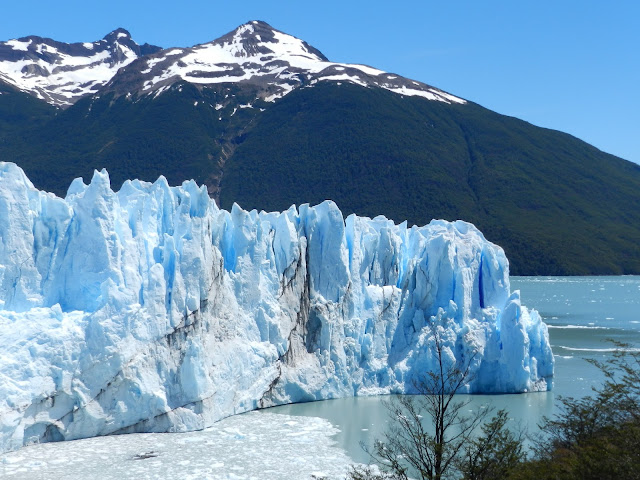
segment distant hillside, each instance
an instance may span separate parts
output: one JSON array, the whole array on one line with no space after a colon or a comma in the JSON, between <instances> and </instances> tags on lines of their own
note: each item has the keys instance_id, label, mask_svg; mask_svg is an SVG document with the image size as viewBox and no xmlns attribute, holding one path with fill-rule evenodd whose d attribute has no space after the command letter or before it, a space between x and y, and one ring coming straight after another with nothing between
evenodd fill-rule
<instances>
[{"instance_id":1,"label":"distant hillside","mask_svg":"<svg viewBox=\"0 0 640 480\"><path fill-rule=\"evenodd\" d=\"M372 216L381 214L400 221L423 225L433 218L464 219L477 225L488 239L504 247L514 274L640 274L640 166L607 154L567 134L537 127L499 114L425 84L364 66L331 63L316 49L261 22L251 22L213 42L188 49L168 49L132 60L94 94L84 95L64 111L0 81L0 158L20 164L35 184L63 196L72 178L90 176L94 168L107 168L116 187L129 177L153 181L162 173L172 185L191 178L207 185L210 193L226 209L235 201L245 208L281 210L293 205L333 199L343 211Z\"/></svg>"},{"instance_id":2,"label":"distant hillside","mask_svg":"<svg viewBox=\"0 0 640 480\"><path fill-rule=\"evenodd\" d=\"M365 90L352 85L325 84L312 89L301 89L286 96L262 117L225 166L220 203L227 209L235 200L245 208L280 210L304 200L313 203L332 197L342 209L370 216L382 213L396 220L424 225L430 218L464 219L475 223L489 239L503 246L510 261L513 274L563 275L568 274L640 274L640 166L604 153L568 134L536 127L515 118L503 116L474 104L450 105L413 98L402 98L381 90Z\"/></svg>"},{"instance_id":3,"label":"distant hillside","mask_svg":"<svg viewBox=\"0 0 640 480\"><path fill-rule=\"evenodd\" d=\"M10 140L12 136L27 129L42 125L55 117L57 111L55 107L34 98L30 95L0 81L0 144L4 143Z\"/></svg>"}]
</instances>

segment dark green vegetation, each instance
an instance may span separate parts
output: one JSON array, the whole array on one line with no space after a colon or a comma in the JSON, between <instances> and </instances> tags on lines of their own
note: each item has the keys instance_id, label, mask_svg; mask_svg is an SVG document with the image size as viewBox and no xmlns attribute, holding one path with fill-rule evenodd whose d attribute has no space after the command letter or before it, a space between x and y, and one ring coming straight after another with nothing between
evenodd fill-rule
<instances>
[{"instance_id":1,"label":"dark green vegetation","mask_svg":"<svg viewBox=\"0 0 640 480\"><path fill-rule=\"evenodd\" d=\"M455 401L447 402L451 395L437 391L425 392L420 401L403 400L390 410L390 428L384 441L376 441L372 457L379 469L368 467L354 467L349 476L354 480L405 480L409 478L479 480L629 480L640 479L640 352L628 352L628 345L617 344L618 350L612 360L604 364L595 363L605 374L607 380L593 395L581 399L561 398L562 411L552 419L544 418L540 427L541 433L535 441L531 458L526 458L522 432L513 433L509 430L507 413L503 410L481 427L481 433L474 437L456 427L465 417L477 420L482 413L464 414L456 409ZM437 420L447 417L452 428L443 435L438 435ZM432 459L451 460L446 468L437 468ZM448 415L432 408L438 401L450 411ZM422 426L425 420L435 425L435 435ZM415 408L420 403L424 408Z\"/></svg>"},{"instance_id":2,"label":"dark green vegetation","mask_svg":"<svg viewBox=\"0 0 640 480\"><path fill-rule=\"evenodd\" d=\"M604 153L567 134L536 127L514 118L503 116L475 104L451 105L416 97L403 97L381 89L322 82L313 87L297 89L275 103L255 102L255 93L230 84L216 90L178 83L155 98L148 96L128 98L104 92L98 99L85 98L67 110L59 112L24 95L24 112L11 118L0 94L0 158L22 165L36 186L63 195L72 178L82 175L87 182L94 168L108 168L115 189L128 177L154 181L161 173L174 185L191 178L208 185L210 193L227 209L235 202L246 208L281 210L295 204L334 200L346 214L382 215L421 226L433 218L462 219L474 223L488 239L504 247L514 275L640 274L640 166ZM254 108L237 108L252 101Z\"/></svg>"},{"instance_id":3,"label":"dark green vegetation","mask_svg":"<svg viewBox=\"0 0 640 480\"><path fill-rule=\"evenodd\" d=\"M57 109L50 105L12 87L0 81L0 148L6 148L7 142L13 142L16 135L20 135L25 129L30 128L36 129L44 125L56 115Z\"/></svg>"},{"instance_id":4,"label":"dark green vegetation","mask_svg":"<svg viewBox=\"0 0 640 480\"><path fill-rule=\"evenodd\" d=\"M35 186L64 196L72 178L83 177L86 183L90 180L94 169L107 168L113 187L117 189L125 180L136 178L154 182L161 174L165 176L171 185L179 185L185 180L194 179L200 184L213 184L220 171L219 160L226 145L232 143L235 136L242 131L250 120L243 109L224 123L218 119L221 114L230 115L231 110L218 112L212 107L226 95L232 96L237 89L232 86L219 92L211 90L200 91L188 83L173 88L156 97L149 96L138 98L134 101L109 94L95 98L84 98L43 125L23 124L23 134L8 140L0 149L2 159L20 164ZM26 95L27 100L36 101ZM193 105L199 101L200 107Z\"/></svg>"},{"instance_id":5,"label":"dark green vegetation","mask_svg":"<svg viewBox=\"0 0 640 480\"><path fill-rule=\"evenodd\" d=\"M613 360L604 364L594 362L606 375L606 383L591 396L583 399L562 398L562 413L553 419L545 419L541 428L546 437L538 440L535 454L532 460L524 463L513 478L520 480L548 479L569 480L595 480L640 479L640 352L625 352L629 345L617 344L620 349Z\"/></svg>"},{"instance_id":6,"label":"dark green vegetation","mask_svg":"<svg viewBox=\"0 0 640 480\"><path fill-rule=\"evenodd\" d=\"M294 91L272 107L247 137L226 166L221 197L222 207L229 207L234 200L246 208L280 210L300 201L316 203L330 197L345 211L371 216L383 214L395 220L423 225L432 218L461 219L474 223L488 239L504 247L514 274L640 274L640 166L603 153L567 134L536 127L517 119L500 115L474 104L449 105L413 97L404 98L383 90L365 90L352 85L323 84L314 88Z\"/></svg>"}]
</instances>

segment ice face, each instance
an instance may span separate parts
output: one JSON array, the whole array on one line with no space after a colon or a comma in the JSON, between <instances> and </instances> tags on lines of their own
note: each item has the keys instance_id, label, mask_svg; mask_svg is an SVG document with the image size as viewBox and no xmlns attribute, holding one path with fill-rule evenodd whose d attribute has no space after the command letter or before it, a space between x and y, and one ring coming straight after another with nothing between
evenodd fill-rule
<instances>
[{"instance_id":1,"label":"ice face","mask_svg":"<svg viewBox=\"0 0 640 480\"><path fill-rule=\"evenodd\" d=\"M510 293L507 261L502 249L488 242L473 225L463 222L433 221L423 228L397 225L383 217L371 219L351 215L345 220L334 202L293 207L283 213L248 212L235 205L230 212L218 209L205 190L191 181L171 188L162 177L154 183L127 181L117 193L111 189L107 172L96 172L88 185L74 180L64 200L35 189L18 166L0 162L0 402L0 446L5 450L36 442L130 432L184 431L204 428L229 415L271 405L355 395L414 392L413 382L434 367L433 327L441 333L446 361L463 363L472 358L473 379L464 387L467 392L519 392L550 389L554 365L546 328L537 313L521 306L518 292Z\"/></svg>"}]
</instances>

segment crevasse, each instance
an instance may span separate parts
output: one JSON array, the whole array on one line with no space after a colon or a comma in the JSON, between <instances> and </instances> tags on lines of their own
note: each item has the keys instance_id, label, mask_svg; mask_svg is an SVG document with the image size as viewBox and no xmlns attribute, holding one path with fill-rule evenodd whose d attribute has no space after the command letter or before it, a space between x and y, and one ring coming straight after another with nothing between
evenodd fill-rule
<instances>
[{"instance_id":1,"label":"crevasse","mask_svg":"<svg viewBox=\"0 0 640 480\"><path fill-rule=\"evenodd\" d=\"M96 172L88 186L78 179L71 184L65 200L36 189L17 165L0 162L0 451L34 443L117 433L151 431L183 431L203 428L226 416L266 406L346 396L414 392L414 382L434 367L432 325L442 334L446 362L463 363L472 358L473 378L464 388L475 393L523 392L550 389L554 366L546 327L537 312L520 305L519 292L510 292L507 261L501 248L491 243L470 223L435 220L423 227L397 225L385 218L344 217L333 202L289 208L283 213L248 212L235 205L230 212L219 209L202 188L191 181L171 188L162 177L154 183L127 181L117 193L111 189L107 171Z\"/></svg>"}]
</instances>

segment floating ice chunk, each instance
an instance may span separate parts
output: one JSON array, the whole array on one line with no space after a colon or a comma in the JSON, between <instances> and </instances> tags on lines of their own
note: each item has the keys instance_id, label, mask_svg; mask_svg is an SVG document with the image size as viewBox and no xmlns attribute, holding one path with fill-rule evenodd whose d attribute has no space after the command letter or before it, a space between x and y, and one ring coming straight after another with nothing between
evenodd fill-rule
<instances>
[{"instance_id":1,"label":"floating ice chunk","mask_svg":"<svg viewBox=\"0 0 640 480\"><path fill-rule=\"evenodd\" d=\"M227 419L204 431L179 435L161 434L142 434L95 438L64 443L33 445L21 451L0 455L0 474L1 478L30 479L63 478L67 480L80 480L90 478L113 480L148 478L159 478L173 480L212 478L242 480L265 478L272 480L287 480L295 478L325 478L335 480L344 479L350 466L353 462L332 438L338 430L325 419L293 417L279 414L255 412ZM277 451L272 447L277 444Z\"/></svg>"}]
</instances>

